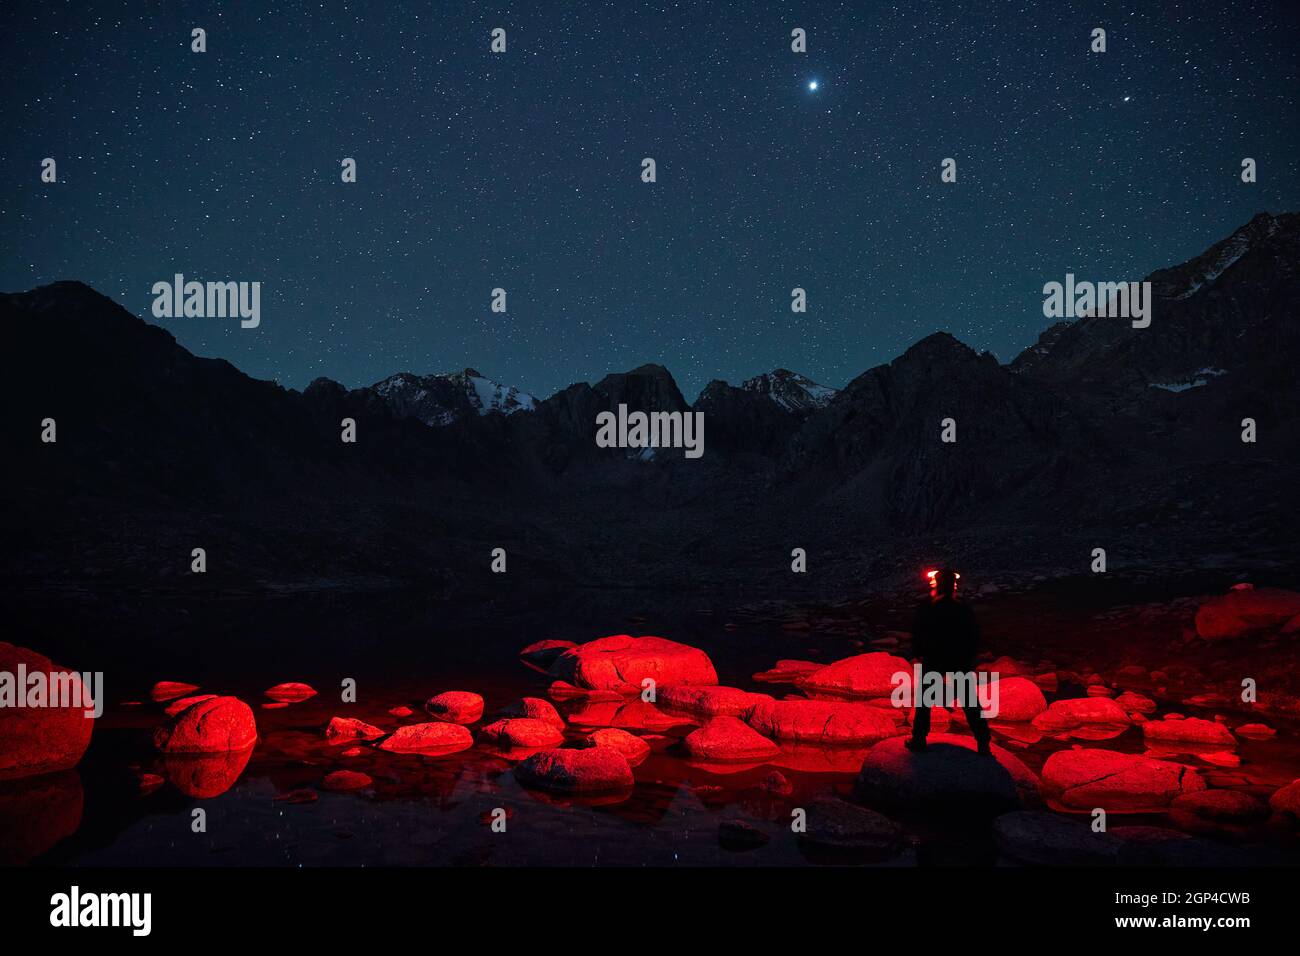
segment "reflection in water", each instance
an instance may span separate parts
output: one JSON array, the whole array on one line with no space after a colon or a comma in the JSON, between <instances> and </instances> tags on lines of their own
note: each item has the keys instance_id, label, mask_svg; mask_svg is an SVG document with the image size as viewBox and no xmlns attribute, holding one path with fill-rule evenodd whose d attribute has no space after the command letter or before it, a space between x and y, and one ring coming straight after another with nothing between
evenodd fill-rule
<instances>
[{"instance_id":1,"label":"reflection in water","mask_svg":"<svg viewBox=\"0 0 1300 956\"><path fill-rule=\"evenodd\" d=\"M183 794L198 799L212 798L224 793L234 785L250 761L254 748L247 748L241 751L201 754L164 754L161 761L162 771L168 782Z\"/></svg>"},{"instance_id":2,"label":"reflection in water","mask_svg":"<svg viewBox=\"0 0 1300 956\"><path fill-rule=\"evenodd\" d=\"M81 824L83 811L83 792L80 774L75 770L67 770L58 773L22 779L0 782L0 865L17 865L27 863L48 851L60 841L76 832Z\"/></svg>"}]
</instances>

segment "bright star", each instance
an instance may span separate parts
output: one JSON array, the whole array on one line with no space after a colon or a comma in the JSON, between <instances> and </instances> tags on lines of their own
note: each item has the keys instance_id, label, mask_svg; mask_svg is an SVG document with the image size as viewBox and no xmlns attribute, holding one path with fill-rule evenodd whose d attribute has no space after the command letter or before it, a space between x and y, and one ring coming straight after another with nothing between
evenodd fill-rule
<instances>
[{"instance_id":1,"label":"bright star","mask_svg":"<svg viewBox=\"0 0 1300 956\"><path fill-rule=\"evenodd\" d=\"M814 80L809 82L808 87L810 91L816 91L818 88L818 81Z\"/></svg>"}]
</instances>

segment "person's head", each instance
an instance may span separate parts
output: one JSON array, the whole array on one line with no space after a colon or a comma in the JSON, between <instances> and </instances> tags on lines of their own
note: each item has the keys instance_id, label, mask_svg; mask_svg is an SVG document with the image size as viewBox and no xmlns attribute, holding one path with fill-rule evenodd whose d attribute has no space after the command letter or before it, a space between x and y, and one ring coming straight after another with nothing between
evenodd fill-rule
<instances>
[{"instance_id":1,"label":"person's head","mask_svg":"<svg viewBox=\"0 0 1300 956\"><path fill-rule=\"evenodd\" d=\"M955 596L957 588L957 584L960 574L951 568L940 568L940 569L928 571L927 575L931 596L936 599Z\"/></svg>"}]
</instances>

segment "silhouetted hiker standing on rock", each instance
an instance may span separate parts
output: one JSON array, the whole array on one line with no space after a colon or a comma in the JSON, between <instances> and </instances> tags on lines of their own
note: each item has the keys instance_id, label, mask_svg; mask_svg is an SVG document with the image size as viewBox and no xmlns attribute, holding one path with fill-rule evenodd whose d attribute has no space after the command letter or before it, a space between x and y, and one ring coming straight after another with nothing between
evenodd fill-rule
<instances>
[{"instance_id":1,"label":"silhouetted hiker standing on rock","mask_svg":"<svg viewBox=\"0 0 1300 956\"><path fill-rule=\"evenodd\" d=\"M918 607L913 628L913 653L920 659L922 672L943 674L974 672L979 642L979 627L972 609L956 596L958 572L947 568L928 573L932 597ZM962 702L964 712L981 754L990 755L990 732L978 701ZM923 706L918 692L914 704L912 737L907 743L908 748L917 752L925 750L930 726L930 707Z\"/></svg>"}]
</instances>

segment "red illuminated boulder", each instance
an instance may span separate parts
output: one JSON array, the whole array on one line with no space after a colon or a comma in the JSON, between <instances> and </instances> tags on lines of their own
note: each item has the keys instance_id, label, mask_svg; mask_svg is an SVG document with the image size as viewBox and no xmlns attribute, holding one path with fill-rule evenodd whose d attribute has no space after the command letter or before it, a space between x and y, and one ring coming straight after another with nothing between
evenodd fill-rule
<instances>
[{"instance_id":1,"label":"red illuminated boulder","mask_svg":"<svg viewBox=\"0 0 1300 956\"><path fill-rule=\"evenodd\" d=\"M1189 744L1201 747L1211 747L1215 749L1232 748L1238 744L1230 729L1214 721L1197 718L1185 718L1176 720L1154 720L1143 723L1141 729L1148 743L1159 744Z\"/></svg>"},{"instance_id":2,"label":"red illuminated boulder","mask_svg":"<svg viewBox=\"0 0 1300 956\"><path fill-rule=\"evenodd\" d=\"M1055 752L1047 760L1042 769L1043 793L1062 807L1083 810L1102 808L1112 812L1136 812L1163 808L1180 795L1205 789L1205 782L1190 768L1179 764L1137 755L1097 749L1074 749Z\"/></svg>"},{"instance_id":3,"label":"red illuminated boulder","mask_svg":"<svg viewBox=\"0 0 1300 956\"><path fill-rule=\"evenodd\" d=\"M1196 613L1195 624L1198 635L1208 640L1238 638L1250 632L1285 624L1300 612L1300 593L1279 588L1253 588L1230 591L1226 594L1213 597L1202 604Z\"/></svg>"},{"instance_id":4,"label":"red illuminated boulder","mask_svg":"<svg viewBox=\"0 0 1300 956\"><path fill-rule=\"evenodd\" d=\"M1269 799L1269 807L1281 820L1294 826L1300 824L1300 779L1298 779L1274 792Z\"/></svg>"},{"instance_id":5,"label":"red illuminated boulder","mask_svg":"<svg viewBox=\"0 0 1300 956\"><path fill-rule=\"evenodd\" d=\"M78 676L30 649L0 642L0 722L0 780L71 769L78 763L88 746L95 718L86 714L95 704ZM38 701L27 696L36 686L30 679L37 673L45 675L40 679L48 690ZM26 687L19 686L19 667L24 668L27 676ZM48 706L61 701L73 706Z\"/></svg>"},{"instance_id":6,"label":"red illuminated boulder","mask_svg":"<svg viewBox=\"0 0 1300 956\"><path fill-rule=\"evenodd\" d=\"M717 674L708 656L701 650L663 638L650 636L615 635L586 643L564 651L551 665L550 674L558 680L583 688L639 694L644 680L652 679L658 688L681 684L717 685Z\"/></svg>"},{"instance_id":7,"label":"red illuminated boulder","mask_svg":"<svg viewBox=\"0 0 1300 956\"><path fill-rule=\"evenodd\" d=\"M761 700L771 700L770 695L752 693L737 688L718 686L675 685L657 691L657 704L663 708L688 714L700 718L723 716L738 717Z\"/></svg>"},{"instance_id":8,"label":"red illuminated boulder","mask_svg":"<svg viewBox=\"0 0 1300 956\"><path fill-rule=\"evenodd\" d=\"M895 722L887 713L866 703L804 700L768 700L757 703L745 714L745 722L763 736L776 741L818 744L826 746L871 744L895 733Z\"/></svg>"},{"instance_id":9,"label":"red illuminated boulder","mask_svg":"<svg viewBox=\"0 0 1300 956\"><path fill-rule=\"evenodd\" d=\"M1268 725L1261 723L1249 723L1240 725L1236 729L1236 734L1243 736L1259 739L1268 739L1276 736L1277 731Z\"/></svg>"},{"instance_id":10,"label":"red illuminated boulder","mask_svg":"<svg viewBox=\"0 0 1300 956\"><path fill-rule=\"evenodd\" d=\"M326 739L334 745L357 740L372 740L384 736L387 732L380 728L355 718L337 717L332 718L327 727L325 733Z\"/></svg>"},{"instance_id":11,"label":"red illuminated boulder","mask_svg":"<svg viewBox=\"0 0 1300 956\"><path fill-rule=\"evenodd\" d=\"M467 749L473 746L473 736L467 728L458 724L435 721L401 727L379 744L379 748L390 752L407 753L433 752L440 753L449 753Z\"/></svg>"},{"instance_id":12,"label":"red illuminated boulder","mask_svg":"<svg viewBox=\"0 0 1300 956\"><path fill-rule=\"evenodd\" d=\"M1032 720L1048 707L1044 694L1037 684L1025 677L1005 677L990 684L990 691L996 688L998 703L997 713L989 719L1012 722L1026 722Z\"/></svg>"},{"instance_id":13,"label":"red illuminated boulder","mask_svg":"<svg viewBox=\"0 0 1300 956\"><path fill-rule=\"evenodd\" d=\"M577 646L574 642L565 640L541 640L528 645L519 652L519 656L527 663L543 670L548 669L558 656L568 650Z\"/></svg>"},{"instance_id":14,"label":"red illuminated boulder","mask_svg":"<svg viewBox=\"0 0 1300 956\"><path fill-rule=\"evenodd\" d=\"M703 726L686 736L681 744L687 755L697 760L746 762L766 760L780 753L780 748L772 741L760 734L747 724L737 718L729 716L719 716L708 720Z\"/></svg>"},{"instance_id":15,"label":"red illuminated boulder","mask_svg":"<svg viewBox=\"0 0 1300 956\"><path fill-rule=\"evenodd\" d=\"M361 789L371 786L373 781L370 776L362 772L346 770L339 770L326 774L321 783L322 789L333 791L349 791Z\"/></svg>"},{"instance_id":16,"label":"red illuminated boulder","mask_svg":"<svg viewBox=\"0 0 1300 956\"><path fill-rule=\"evenodd\" d=\"M525 785L563 793L598 793L630 789L635 782L630 766L622 753L612 747L597 746L581 749L555 749L538 752L517 765L514 772L517 779Z\"/></svg>"},{"instance_id":17,"label":"red illuminated boulder","mask_svg":"<svg viewBox=\"0 0 1300 956\"><path fill-rule=\"evenodd\" d=\"M1073 729L1088 724L1102 724L1129 725L1131 721L1126 711L1113 699L1102 697L1087 697L1055 701L1042 712L1033 718L1034 726L1047 732Z\"/></svg>"},{"instance_id":18,"label":"red illuminated boulder","mask_svg":"<svg viewBox=\"0 0 1300 956\"><path fill-rule=\"evenodd\" d=\"M949 813L990 815L1040 804L1038 778L1015 756L997 745L992 747L992 758L979 755L973 737L938 734L929 736L926 750L917 754L905 746L906 738L897 737L883 741L871 748L861 766L855 792L860 799L873 806L925 809Z\"/></svg>"},{"instance_id":19,"label":"red illuminated boulder","mask_svg":"<svg viewBox=\"0 0 1300 956\"><path fill-rule=\"evenodd\" d=\"M888 697L897 685L893 677L901 673L911 675L913 671L911 663L905 659L882 651L853 656L833 663L803 676L797 681L800 687L807 690L857 697Z\"/></svg>"},{"instance_id":20,"label":"red illuminated boulder","mask_svg":"<svg viewBox=\"0 0 1300 956\"><path fill-rule=\"evenodd\" d=\"M234 697L219 696L197 702L174 716L154 731L154 743L158 750L168 753L212 753L243 750L254 745L257 738L257 729L253 711L243 702Z\"/></svg>"},{"instance_id":21,"label":"red illuminated boulder","mask_svg":"<svg viewBox=\"0 0 1300 956\"><path fill-rule=\"evenodd\" d=\"M481 728L481 736L498 747L507 748L529 748L552 747L562 743L564 739L563 733L554 725L541 720L530 718L509 718L496 721Z\"/></svg>"},{"instance_id":22,"label":"red illuminated boulder","mask_svg":"<svg viewBox=\"0 0 1300 956\"><path fill-rule=\"evenodd\" d=\"M191 695L201 688L197 685L182 682L168 681L159 681L154 684L150 692L150 696L153 701L160 703Z\"/></svg>"},{"instance_id":23,"label":"red illuminated boulder","mask_svg":"<svg viewBox=\"0 0 1300 956\"><path fill-rule=\"evenodd\" d=\"M462 691L448 691L430 698L425 705L425 710L436 719L450 723L463 724L473 723L481 718L484 707L483 697L475 693Z\"/></svg>"},{"instance_id":24,"label":"red illuminated boulder","mask_svg":"<svg viewBox=\"0 0 1300 956\"><path fill-rule=\"evenodd\" d=\"M1029 677L1033 675L1034 670L1032 666L1008 656L1004 655L987 664L980 665L977 670L996 675L1001 679L1020 676Z\"/></svg>"},{"instance_id":25,"label":"red illuminated boulder","mask_svg":"<svg viewBox=\"0 0 1300 956\"><path fill-rule=\"evenodd\" d=\"M621 752L631 766L635 766L644 761L651 751L650 745L640 737L616 728L603 728L593 732L586 738L591 746L603 746L610 747Z\"/></svg>"},{"instance_id":26,"label":"red illuminated boulder","mask_svg":"<svg viewBox=\"0 0 1300 956\"><path fill-rule=\"evenodd\" d=\"M275 685L264 692L265 696L276 702L283 703L297 703L316 695L317 691L308 684L297 682L289 682Z\"/></svg>"},{"instance_id":27,"label":"red illuminated boulder","mask_svg":"<svg viewBox=\"0 0 1300 956\"><path fill-rule=\"evenodd\" d=\"M550 702L540 698L526 697L505 707L501 712L503 716L534 719L542 721L560 729L565 728L565 720Z\"/></svg>"},{"instance_id":28,"label":"red illuminated boulder","mask_svg":"<svg viewBox=\"0 0 1300 956\"><path fill-rule=\"evenodd\" d=\"M1147 715L1155 712L1157 705L1155 701L1143 695L1126 691L1115 698L1116 703L1130 715L1137 714Z\"/></svg>"}]
</instances>

